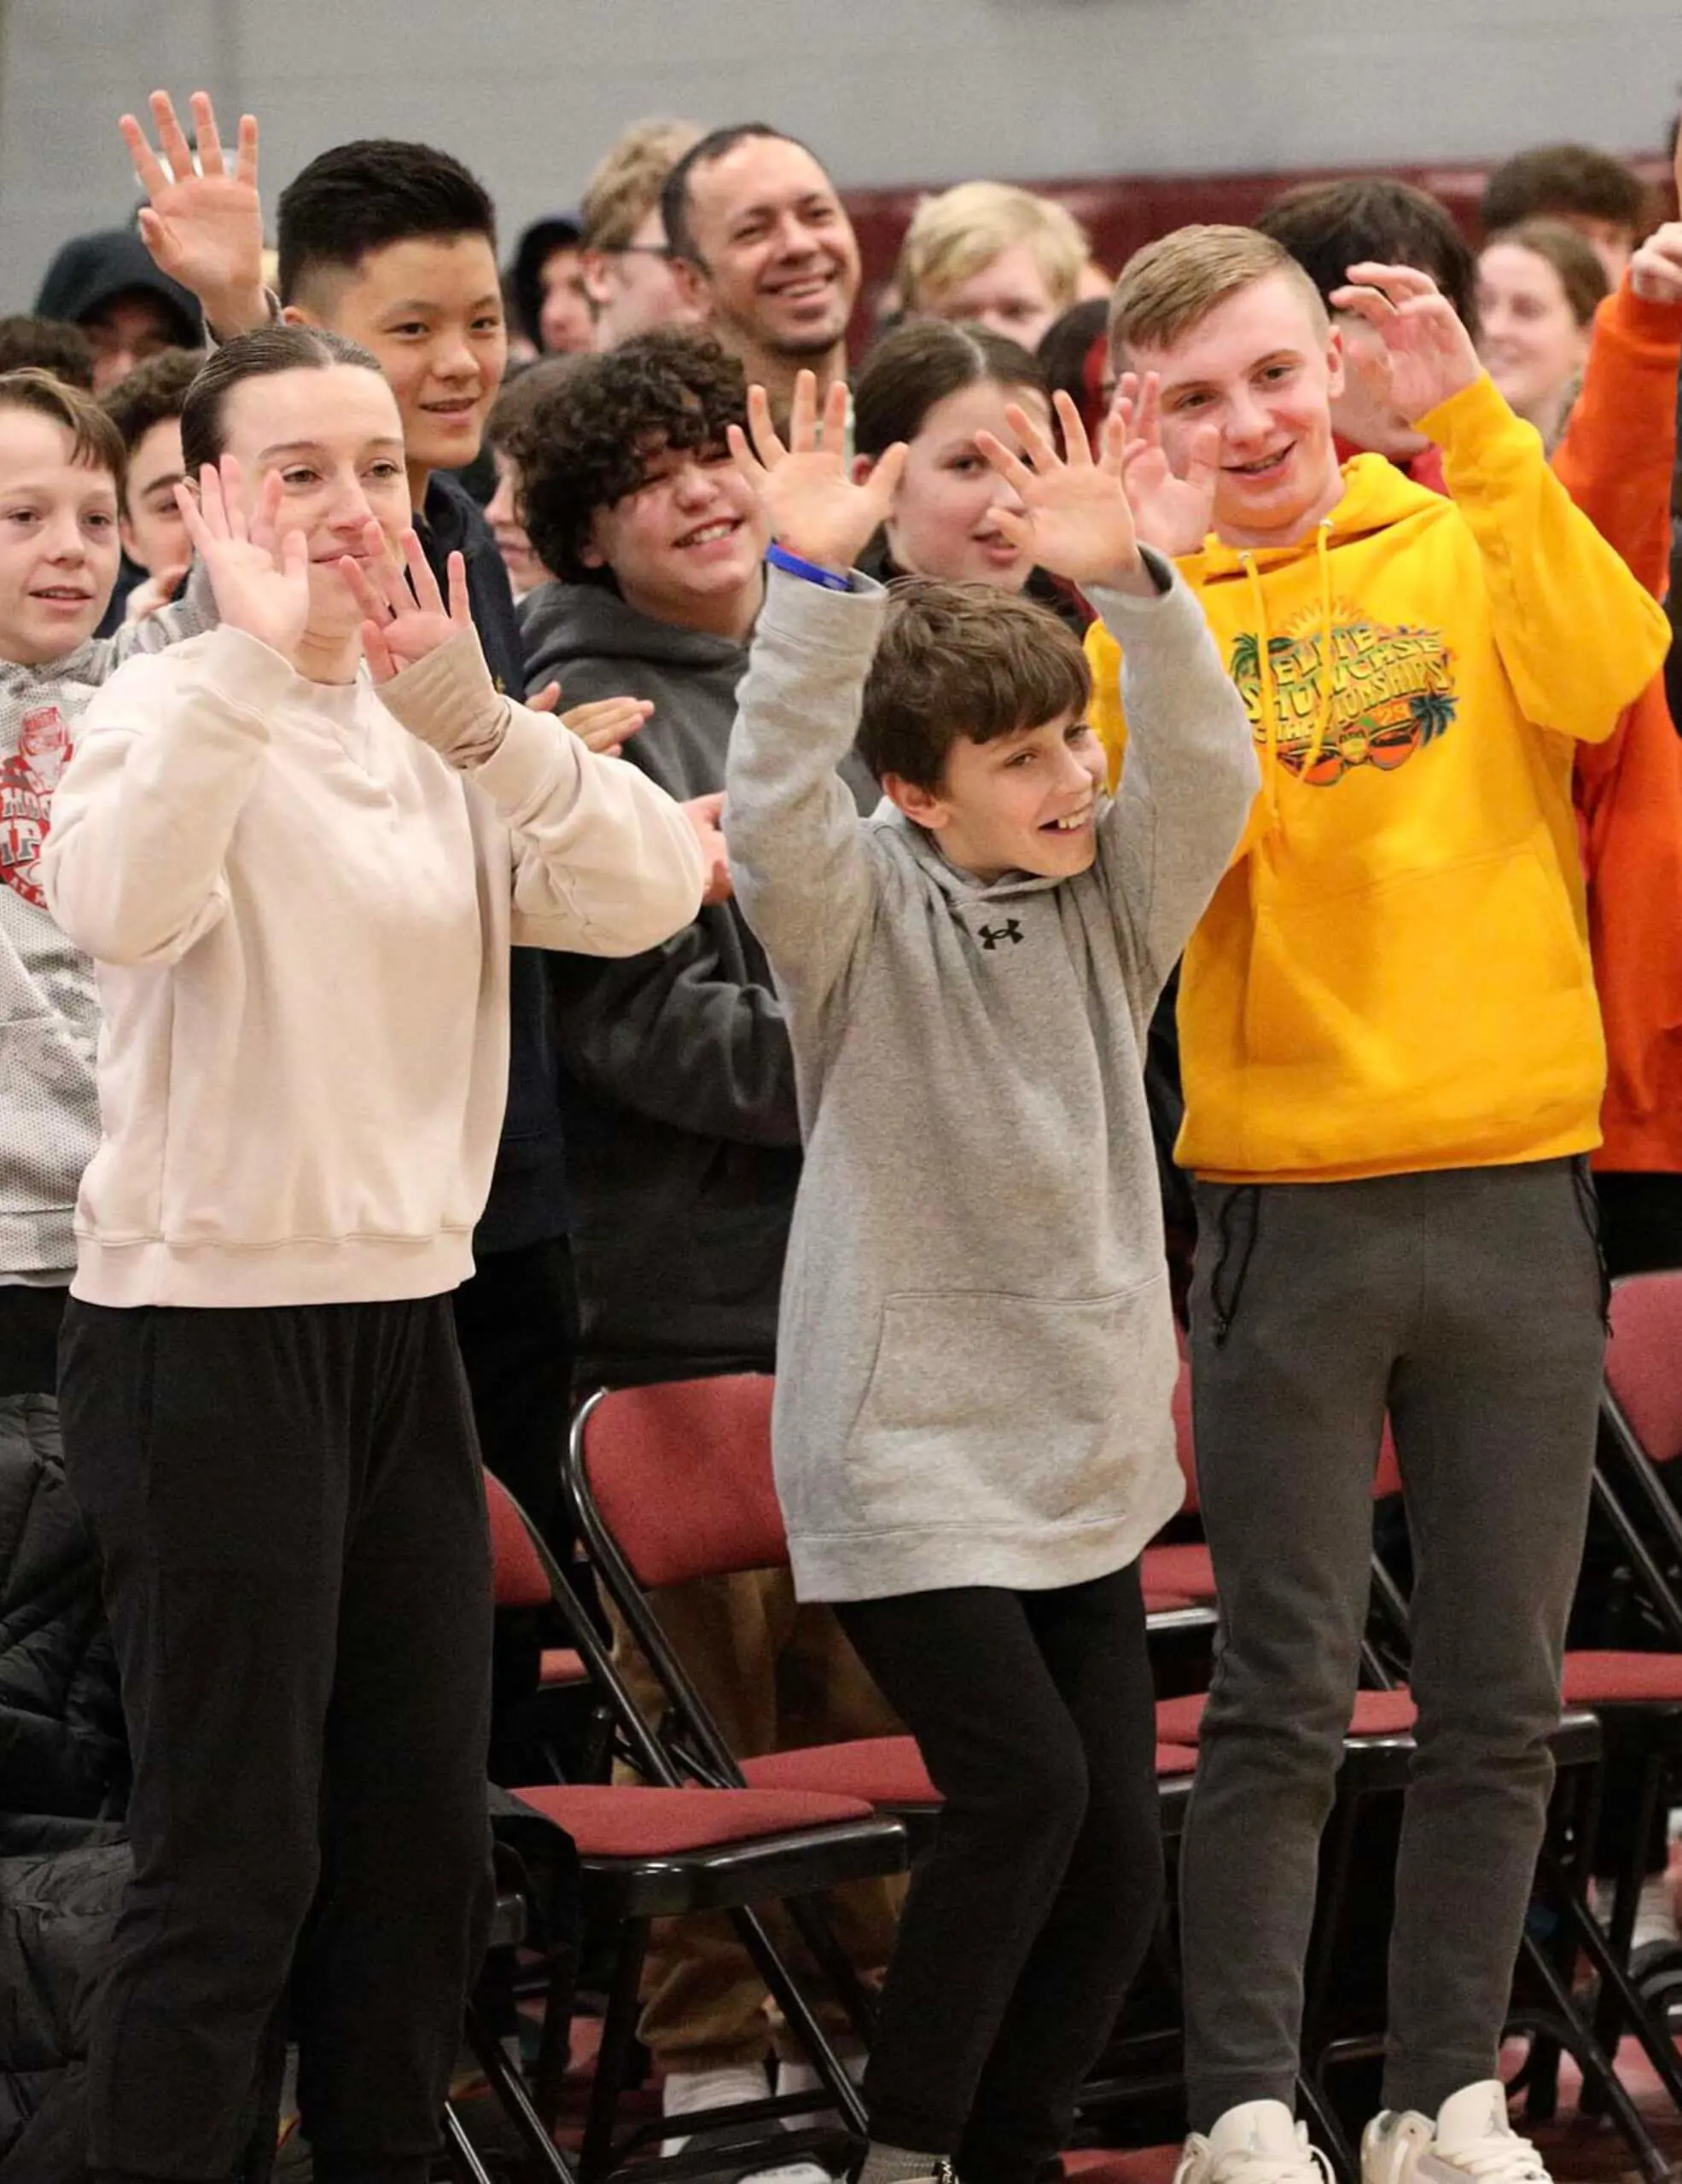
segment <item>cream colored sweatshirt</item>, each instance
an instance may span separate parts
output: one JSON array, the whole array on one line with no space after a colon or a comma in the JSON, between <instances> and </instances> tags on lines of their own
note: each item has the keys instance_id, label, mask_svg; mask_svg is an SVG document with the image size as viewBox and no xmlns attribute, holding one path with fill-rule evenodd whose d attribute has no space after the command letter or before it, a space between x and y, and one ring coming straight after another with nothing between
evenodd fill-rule
<instances>
[{"instance_id":1,"label":"cream colored sweatshirt","mask_svg":"<svg viewBox=\"0 0 1682 2184\"><path fill-rule=\"evenodd\" d=\"M682 809L633 766L594 757L559 724L497 694L469 632L382 687L313 685L261 642L226 627L125 666L90 706L55 803L53 831L41 867L47 902L73 941L96 959L104 1021L96 1068L103 1134L78 1200L76 1297L106 1305L251 1306L402 1299L446 1292L471 1273L470 1236L489 1188L507 1087L509 944L628 956L660 943L695 915L704 877L699 846Z\"/></svg>"}]
</instances>

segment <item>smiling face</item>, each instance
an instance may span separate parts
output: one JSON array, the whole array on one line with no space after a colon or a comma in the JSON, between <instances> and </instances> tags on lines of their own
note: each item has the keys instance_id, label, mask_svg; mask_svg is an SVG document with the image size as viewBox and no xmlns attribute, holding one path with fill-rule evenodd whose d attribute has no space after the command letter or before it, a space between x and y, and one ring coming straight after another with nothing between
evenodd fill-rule
<instances>
[{"instance_id":1,"label":"smiling face","mask_svg":"<svg viewBox=\"0 0 1682 2184\"><path fill-rule=\"evenodd\" d=\"M861 274L858 246L850 222L827 175L809 152L780 137L743 138L721 157L693 168L689 177L689 223L700 265L685 267L681 276L722 339L733 348L791 361L817 362L840 348L857 295Z\"/></svg>"},{"instance_id":2,"label":"smiling face","mask_svg":"<svg viewBox=\"0 0 1682 2184\"><path fill-rule=\"evenodd\" d=\"M397 399L416 499L430 469L461 468L478 456L485 421L506 369L508 346L497 264L489 238L470 233L449 238L405 240L369 252L353 270L323 268L288 316L343 333L369 350L379 362Z\"/></svg>"},{"instance_id":3,"label":"smiling face","mask_svg":"<svg viewBox=\"0 0 1682 2184\"><path fill-rule=\"evenodd\" d=\"M179 417L160 419L143 433L130 451L120 531L122 547L133 562L151 575L167 569L185 569L193 557L173 489L183 476Z\"/></svg>"},{"instance_id":4,"label":"smiling face","mask_svg":"<svg viewBox=\"0 0 1682 2184\"><path fill-rule=\"evenodd\" d=\"M1331 404L1345 386L1341 336L1316 313L1311 294L1289 274L1266 274L1227 296L1174 343L1159 349L1134 345L1125 361L1133 370L1160 374L1163 444L1172 468L1184 475L1194 433L1202 427L1219 427L1220 437L1213 526L1222 540L1237 546L1283 545L1303 537L1336 505L1343 491L1333 441Z\"/></svg>"},{"instance_id":5,"label":"smiling face","mask_svg":"<svg viewBox=\"0 0 1682 2184\"><path fill-rule=\"evenodd\" d=\"M1485 248L1478 261L1478 303L1481 333L1479 351L1495 386L1516 413L1550 432L1556 419L1558 405L1586 361L1590 329L1578 323L1557 269L1539 253L1513 241L1498 241Z\"/></svg>"},{"instance_id":6,"label":"smiling face","mask_svg":"<svg viewBox=\"0 0 1682 2184\"><path fill-rule=\"evenodd\" d=\"M1015 871L1064 880L1088 868L1096 856L1096 822L1108 775L1104 752L1082 716L1066 712L1048 722L978 743L961 735L952 744L938 788L927 791L889 774L882 781L884 791L913 822L935 834L943 854L952 865L987 885Z\"/></svg>"},{"instance_id":7,"label":"smiling face","mask_svg":"<svg viewBox=\"0 0 1682 2184\"><path fill-rule=\"evenodd\" d=\"M761 564L768 535L754 493L722 448L687 450L663 448L648 456L643 485L593 515L590 540L579 556L587 566L609 568L626 603L653 619L685 627L745 635L757 612L763 581Z\"/></svg>"},{"instance_id":8,"label":"smiling face","mask_svg":"<svg viewBox=\"0 0 1682 2184\"><path fill-rule=\"evenodd\" d=\"M38 665L75 650L92 635L105 611L116 578L119 555L116 482L108 471L73 461L73 439L67 427L35 411L0 406L0 657L22 665Z\"/></svg>"},{"instance_id":9,"label":"smiling face","mask_svg":"<svg viewBox=\"0 0 1682 2184\"><path fill-rule=\"evenodd\" d=\"M975 273L922 299L922 308L947 321L975 322L1015 340L1031 351L1063 307L1051 293L1044 271L1031 246L1024 241L1009 247Z\"/></svg>"},{"instance_id":10,"label":"smiling face","mask_svg":"<svg viewBox=\"0 0 1682 2184\"><path fill-rule=\"evenodd\" d=\"M281 531L302 530L307 540L311 604L307 635L313 644L340 639L358 630L362 616L336 565L343 556L366 561L365 532L370 517L380 525L389 554L398 556L411 514L400 421L392 391L382 376L364 367L336 363L320 369L301 368L247 377L228 387L220 415L224 450L239 461L247 514L256 508L266 475L277 471L283 485L277 524Z\"/></svg>"},{"instance_id":11,"label":"smiling face","mask_svg":"<svg viewBox=\"0 0 1682 2184\"><path fill-rule=\"evenodd\" d=\"M1050 430L1050 407L1037 388L1009 388L987 380L952 392L931 406L909 445L906 463L887 526L888 549L895 566L908 573L954 581L975 580L1015 590L1025 584L1033 566L1032 555L1005 538L992 520L997 508L1021 509L1017 494L984 460L975 444L976 433L987 429L1019 455L1027 452L1005 417L1007 404L1018 404Z\"/></svg>"}]
</instances>

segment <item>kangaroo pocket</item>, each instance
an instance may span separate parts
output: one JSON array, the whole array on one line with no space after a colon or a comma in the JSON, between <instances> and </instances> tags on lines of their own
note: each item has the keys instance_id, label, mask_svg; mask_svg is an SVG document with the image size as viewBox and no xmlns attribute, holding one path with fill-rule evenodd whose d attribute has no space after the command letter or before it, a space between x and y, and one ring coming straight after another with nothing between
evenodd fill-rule
<instances>
[{"instance_id":1,"label":"kangaroo pocket","mask_svg":"<svg viewBox=\"0 0 1682 2184\"><path fill-rule=\"evenodd\" d=\"M1539 1138L1593 1118L1599 1095L1603 1055L1588 961L1558 875L1528 845L1430 870L1405 874L1339 897L1268 895L1257 903L1243 1025L1247 1061L1266 1068L1272 1099L1254 1101L1244 1120L1253 1153L1262 1164L1318 1166L1395 1154L1499 1152L1528 1132Z\"/></svg>"},{"instance_id":2,"label":"kangaroo pocket","mask_svg":"<svg viewBox=\"0 0 1682 2184\"><path fill-rule=\"evenodd\" d=\"M1164 1276L1101 1297L1064 1299L993 1292L893 1293L886 1299L875 1363L846 1459L848 1486L860 1522L871 1528L1002 1529L1096 1524L1124 1516L1138 1474L1126 1461L1165 1443L1175 1362Z\"/></svg>"}]
</instances>

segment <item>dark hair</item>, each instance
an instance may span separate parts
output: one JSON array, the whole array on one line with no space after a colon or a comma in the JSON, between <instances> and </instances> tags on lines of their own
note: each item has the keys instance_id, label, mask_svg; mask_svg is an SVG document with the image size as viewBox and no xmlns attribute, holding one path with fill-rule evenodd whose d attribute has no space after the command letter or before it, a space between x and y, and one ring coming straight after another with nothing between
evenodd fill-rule
<instances>
[{"instance_id":1,"label":"dark hair","mask_svg":"<svg viewBox=\"0 0 1682 2184\"><path fill-rule=\"evenodd\" d=\"M22 410L44 416L69 431L73 439L72 462L111 473L120 501L125 480L128 453L115 425L90 392L69 385L40 368L29 367L0 375L0 410Z\"/></svg>"},{"instance_id":2,"label":"dark hair","mask_svg":"<svg viewBox=\"0 0 1682 2184\"><path fill-rule=\"evenodd\" d=\"M543 404L585 357L578 353L541 357L510 370L486 418L484 437L486 446L509 457L523 471Z\"/></svg>"},{"instance_id":3,"label":"dark hair","mask_svg":"<svg viewBox=\"0 0 1682 2184\"><path fill-rule=\"evenodd\" d=\"M341 334L313 327L280 323L234 337L210 354L192 381L182 409L183 465L186 478L195 480L203 466L218 462L224 449L224 413L228 390L242 380L300 369L326 369L340 363L368 369L383 377L378 363L366 350Z\"/></svg>"},{"instance_id":4,"label":"dark hair","mask_svg":"<svg viewBox=\"0 0 1682 2184\"><path fill-rule=\"evenodd\" d=\"M1650 200L1646 186L1631 167L1611 155L1589 146L1569 143L1531 148L1498 166L1487 178L1480 212L1486 234L1491 235L1534 217L1574 217L1605 220L1638 234L1647 223Z\"/></svg>"},{"instance_id":5,"label":"dark hair","mask_svg":"<svg viewBox=\"0 0 1682 2184\"><path fill-rule=\"evenodd\" d=\"M60 320L24 314L0 317L0 374L32 368L46 371L63 383L91 392L94 380L94 355L87 336L79 326Z\"/></svg>"},{"instance_id":6,"label":"dark hair","mask_svg":"<svg viewBox=\"0 0 1682 2184\"><path fill-rule=\"evenodd\" d=\"M320 267L355 269L369 253L404 241L481 235L496 249L495 217L492 200L480 182L455 158L426 145L396 140L358 140L333 148L310 162L281 192L278 201L278 288L282 302L294 301L301 284Z\"/></svg>"},{"instance_id":7,"label":"dark hair","mask_svg":"<svg viewBox=\"0 0 1682 2184\"><path fill-rule=\"evenodd\" d=\"M541 348L540 323L544 299L543 268L560 251L579 248L581 230L578 221L570 216L555 216L538 220L522 231L505 280L504 293L512 295L515 326L534 345Z\"/></svg>"},{"instance_id":8,"label":"dark hair","mask_svg":"<svg viewBox=\"0 0 1682 2184\"><path fill-rule=\"evenodd\" d=\"M1051 390L1066 392L1079 409L1090 440L1096 447L1106 410L1105 387L1109 369L1109 299L1097 298L1076 303L1056 319L1042 335L1034 352Z\"/></svg>"},{"instance_id":9,"label":"dark hair","mask_svg":"<svg viewBox=\"0 0 1682 2184\"><path fill-rule=\"evenodd\" d=\"M1580 328L1589 327L1601 302L1609 294L1611 284L1598 253L1580 231L1562 221L1538 218L1492 235L1484 247L1487 250L1499 245L1511 245L1526 250L1548 264L1557 276L1566 303Z\"/></svg>"},{"instance_id":10,"label":"dark hair","mask_svg":"<svg viewBox=\"0 0 1682 2184\"><path fill-rule=\"evenodd\" d=\"M154 425L181 415L187 392L207 360L205 353L171 347L147 358L102 397L102 405L114 422L131 451Z\"/></svg>"},{"instance_id":11,"label":"dark hair","mask_svg":"<svg viewBox=\"0 0 1682 2184\"><path fill-rule=\"evenodd\" d=\"M1090 703L1091 677L1080 642L1057 614L1027 597L978 583L951 583L912 578L894 582L864 695L856 747L879 781L891 775L930 792L939 789L952 746L961 738L981 745L1068 713L1078 717Z\"/></svg>"},{"instance_id":12,"label":"dark hair","mask_svg":"<svg viewBox=\"0 0 1682 2184\"><path fill-rule=\"evenodd\" d=\"M872 346L853 384L855 452L876 459L896 442L914 439L931 408L951 394L983 382L1048 392L1045 373L1035 357L1016 342L979 325L917 318L899 326Z\"/></svg>"},{"instance_id":13,"label":"dark hair","mask_svg":"<svg viewBox=\"0 0 1682 2184\"><path fill-rule=\"evenodd\" d=\"M719 127L702 137L674 162L662 185L660 204L667 246L672 255L700 266L704 264L696 247L690 219L691 177L697 167L720 160L742 142L756 139L769 139L793 144L815 160L816 156L801 141L761 121Z\"/></svg>"},{"instance_id":14,"label":"dark hair","mask_svg":"<svg viewBox=\"0 0 1682 2184\"><path fill-rule=\"evenodd\" d=\"M1310 276L1329 308L1331 292L1347 284L1347 267L1365 260L1405 264L1430 275L1470 331L1477 333L1475 262L1470 246L1445 206L1428 193L1405 182L1382 176L1360 176L1293 187L1272 200L1254 224L1280 244Z\"/></svg>"},{"instance_id":15,"label":"dark hair","mask_svg":"<svg viewBox=\"0 0 1682 2184\"><path fill-rule=\"evenodd\" d=\"M631 339L609 351L579 356L539 404L521 435L521 502L526 529L540 562L562 580L617 588L611 570L587 566L580 558L597 510L610 507L643 485L650 461L665 451L723 451L730 422L746 427L746 386L741 363L709 335L689 328L664 328Z\"/></svg>"}]
</instances>

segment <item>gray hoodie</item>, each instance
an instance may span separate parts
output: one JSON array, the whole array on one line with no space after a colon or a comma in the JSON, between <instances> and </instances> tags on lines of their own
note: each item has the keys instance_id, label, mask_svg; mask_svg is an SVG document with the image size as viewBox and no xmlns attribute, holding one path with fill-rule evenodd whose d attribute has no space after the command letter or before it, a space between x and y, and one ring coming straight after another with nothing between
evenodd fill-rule
<instances>
[{"instance_id":1,"label":"gray hoodie","mask_svg":"<svg viewBox=\"0 0 1682 2184\"><path fill-rule=\"evenodd\" d=\"M973 1584L1036 1590L1080 1583L1130 1563L1180 1501L1169 1407L1177 1367L1142 1060L1152 1005L1237 844L1259 779L1248 722L1194 598L1164 561L1149 556L1156 598L1096 593L1092 602L1123 643L1129 750L1122 790L1101 814L1094 865L1066 881L1016 874L985 886L948 865L928 836L888 806L861 822L834 768L853 737L887 595L864 577L845 595L773 572L731 744L725 823L738 898L765 946L789 1012L806 1150L780 1311L774 1459L800 1597L844 1600Z\"/></svg>"}]
</instances>

